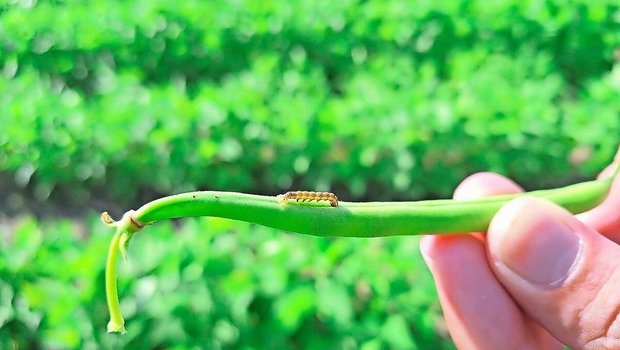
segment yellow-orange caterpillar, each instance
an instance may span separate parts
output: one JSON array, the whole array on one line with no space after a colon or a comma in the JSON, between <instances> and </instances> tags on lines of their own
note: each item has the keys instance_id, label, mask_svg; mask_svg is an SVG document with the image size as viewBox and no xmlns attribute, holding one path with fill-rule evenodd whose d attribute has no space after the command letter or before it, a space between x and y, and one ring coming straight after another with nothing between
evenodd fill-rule
<instances>
[{"instance_id":1,"label":"yellow-orange caterpillar","mask_svg":"<svg viewBox=\"0 0 620 350\"><path fill-rule=\"evenodd\" d=\"M296 191L290 191L282 195L278 196L285 204L289 200L293 200L305 202L306 201L328 201L332 207L338 207L338 199L335 194L327 192Z\"/></svg>"}]
</instances>

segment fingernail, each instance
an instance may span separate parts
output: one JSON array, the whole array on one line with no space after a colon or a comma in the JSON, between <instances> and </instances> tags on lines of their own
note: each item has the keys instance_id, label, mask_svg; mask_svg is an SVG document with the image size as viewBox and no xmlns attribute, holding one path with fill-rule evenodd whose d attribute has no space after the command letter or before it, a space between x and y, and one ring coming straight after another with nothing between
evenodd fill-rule
<instances>
[{"instance_id":1,"label":"fingernail","mask_svg":"<svg viewBox=\"0 0 620 350\"><path fill-rule=\"evenodd\" d=\"M503 265L523 279L537 285L553 287L558 286L568 277L579 255L581 247L580 236L561 219L564 213L543 200L529 197L523 197L512 201L503 207L494 218L489 229L489 248L493 257L498 264Z\"/></svg>"}]
</instances>

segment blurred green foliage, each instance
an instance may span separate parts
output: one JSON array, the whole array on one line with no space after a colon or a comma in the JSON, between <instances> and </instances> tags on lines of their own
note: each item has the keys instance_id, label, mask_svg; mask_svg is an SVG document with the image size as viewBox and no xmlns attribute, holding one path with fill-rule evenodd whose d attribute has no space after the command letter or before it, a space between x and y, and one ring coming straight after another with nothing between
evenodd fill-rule
<instances>
[{"instance_id":1,"label":"blurred green foliage","mask_svg":"<svg viewBox=\"0 0 620 350\"><path fill-rule=\"evenodd\" d=\"M308 1L142 1L130 3L98 0L21 2L5 6L0 17L0 58L3 68L0 78L0 123L5 129L0 135L0 171L14 174L18 185L32 184L39 199L46 199L59 185L87 201L94 189L111 189L116 199L133 200L140 190L164 194L201 188L276 193L292 188L338 191L344 199L446 197L462 176L486 169L505 173L533 187L548 185L543 178L562 183L576 176L593 176L612 156L620 133L619 66L614 63L614 51L620 47L619 6L613 2L500 1L490 5L483 1L343 2Z\"/></svg>"},{"instance_id":2,"label":"blurred green foliage","mask_svg":"<svg viewBox=\"0 0 620 350\"><path fill-rule=\"evenodd\" d=\"M105 334L109 318L105 302L104 279L105 254L111 233L96 220L88 227L89 237L86 241L75 235L88 229L71 221L38 222L25 216L16 222L14 234L9 241L0 241L0 349L40 347L54 349L80 348L178 349L197 348L222 349L409 349L420 348L452 349L450 341L436 331L443 323L429 272L425 269L412 267L424 265L415 239L403 237L384 239L332 239L286 234L268 228L221 219L186 219L177 227L164 223L153 226L131 242L128 262L120 265L119 289L128 332L125 336Z\"/></svg>"},{"instance_id":3,"label":"blurred green foliage","mask_svg":"<svg viewBox=\"0 0 620 350\"><path fill-rule=\"evenodd\" d=\"M0 3L0 222L0 259L0 348L281 349L443 349L453 347L445 336L434 289L417 251L416 238L361 239L329 239L281 234L265 228L221 220L183 220L179 225L163 224L151 227L131 243L129 264L121 265L120 289L129 332L124 338L103 333L108 319L103 288L104 258L111 234L102 225L73 220L40 221L29 215L8 221L5 209L31 211L30 202L14 198L34 196L39 202L65 209L101 207L100 199L116 213L161 195L197 189L233 190L274 195L292 189L334 191L343 199L408 199L447 197L461 178L476 171L497 171L512 177L528 188L553 186L596 175L611 159L620 136L620 6L614 1L351 1L135 1L13 0Z\"/></svg>"}]
</instances>

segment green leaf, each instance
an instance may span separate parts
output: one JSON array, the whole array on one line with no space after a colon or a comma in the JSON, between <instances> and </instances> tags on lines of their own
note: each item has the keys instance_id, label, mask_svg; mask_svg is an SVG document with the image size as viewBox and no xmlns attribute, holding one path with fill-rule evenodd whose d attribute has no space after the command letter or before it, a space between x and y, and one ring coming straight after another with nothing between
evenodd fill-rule
<instances>
[{"instance_id":1,"label":"green leaf","mask_svg":"<svg viewBox=\"0 0 620 350\"><path fill-rule=\"evenodd\" d=\"M298 329L303 319L313 312L316 307L316 299L314 290L309 287L298 287L282 295L276 303L274 311L276 318L287 333L288 332L292 332Z\"/></svg>"},{"instance_id":2,"label":"green leaf","mask_svg":"<svg viewBox=\"0 0 620 350\"><path fill-rule=\"evenodd\" d=\"M324 279L317 282L317 308L319 313L335 321L339 324L345 326L350 324L353 315L351 297L346 287L336 281L327 279Z\"/></svg>"},{"instance_id":3,"label":"green leaf","mask_svg":"<svg viewBox=\"0 0 620 350\"><path fill-rule=\"evenodd\" d=\"M393 315L388 317L381 329L381 338L387 343L388 343L391 349L416 349L417 347L413 340L412 336L405 320L401 315Z\"/></svg>"}]
</instances>

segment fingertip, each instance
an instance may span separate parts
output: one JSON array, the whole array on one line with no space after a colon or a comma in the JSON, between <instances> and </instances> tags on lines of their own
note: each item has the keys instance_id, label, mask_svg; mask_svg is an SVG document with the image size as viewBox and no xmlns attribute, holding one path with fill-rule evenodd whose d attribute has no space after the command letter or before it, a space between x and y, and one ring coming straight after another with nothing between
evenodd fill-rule
<instances>
[{"instance_id":1,"label":"fingertip","mask_svg":"<svg viewBox=\"0 0 620 350\"><path fill-rule=\"evenodd\" d=\"M542 217L551 215L550 211L553 204L543 199L531 196L525 195L511 200L502 206L498 212L494 216L490 223L487 233L487 240L489 244L489 249L492 253L498 250L501 245L502 238L511 232L520 229L524 226L530 228L533 221L537 221Z\"/></svg>"},{"instance_id":2,"label":"fingertip","mask_svg":"<svg viewBox=\"0 0 620 350\"><path fill-rule=\"evenodd\" d=\"M427 235L422 237L419 244L421 253L426 263L433 272L435 266L435 262L437 259L441 260L446 253L444 248L446 241L450 240L449 236L441 235Z\"/></svg>"},{"instance_id":3,"label":"fingertip","mask_svg":"<svg viewBox=\"0 0 620 350\"><path fill-rule=\"evenodd\" d=\"M445 249L443 248L451 239L452 235L427 235L422 237L420 241L420 249L423 256L427 259L432 259L435 257L440 256L445 253L441 251Z\"/></svg>"},{"instance_id":4,"label":"fingertip","mask_svg":"<svg viewBox=\"0 0 620 350\"><path fill-rule=\"evenodd\" d=\"M620 205L620 176L616 176L606 197L603 202L596 207L586 212L576 215L580 220L616 243L620 243L620 216L617 209ZM601 172L597 178L600 180L608 178L613 175L616 166L620 166L619 153L613 163L609 165L606 169Z\"/></svg>"},{"instance_id":5,"label":"fingertip","mask_svg":"<svg viewBox=\"0 0 620 350\"><path fill-rule=\"evenodd\" d=\"M458 259L466 252L483 253L485 251L481 250L482 244L478 238L468 234L455 234L451 235L428 235L423 237L420 241L420 250L427 264L437 261L448 261L452 259Z\"/></svg>"},{"instance_id":6,"label":"fingertip","mask_svg":"<svg viewBox=\"0 0 620 350\"><path fill-rule=\"evenodd\" d=\"M542 199L527 196L510 201L500 210L493 219L488 231L489 249L499 273L505 279L512 279L513 273L531 285L543 286L547 288L554 288L558 286L569 276L581 250L582 245L579 230L575 228L574 218L567 212ZM512 273L506 273L502 266L507 267Z\"/></svg>"},{"instance_id":7,"label":"fingertip","mask_svg":"<svg viewBox=\"0 0 620 350\"><path fill-rule=\"evenodd\" d=\"M454 191L453 198L461 200L468 200L497 195L518 193L523 192L523 188L510 179L499 174L488 172L482 172L471 175L463 180Z\"/></svg>"},{"instance_id":8,"label":"fingertip","mask_svg":"<svg viewBox=\"0 0 620 350\"><path fill-rule=\"evenodd\" d=\"M427 235L425 235L420 239L419 246L422 255L427 262L431 258L432 252L435 236Z\"/></svg>"},{"instance_id":9,"label":"fingertip","mask_svg":"<svg viewBox=\"0 0 620 350\"><path fill-rule=\"evenodd\" d=\"M516 221L527 222L530 220L526 219L519 220L520 215L523 218L524 213L528 213L528 208L533 207L537 207L540 203L540 199L524 195L511 200L502 206L498 212L494 216L489 226L487 233L490 249L493 250L496 241L495 237L500 236L511 229Z\"/></svg>"},{"instance_id":10,"label":"fingertip","mask_svg":"<svg viewBox=\"0 0 620 350\"><path fill-rule=\"evenodd\" d=\"M620 145L612 161L597 177L597 179L604 179L609 177L612 176L617 167L620 167Z\"/></svg>"},{"instance_id":11,"label":"fingertip","mask_svg":"<svg viewBox=\"0 0 620 350\"><path fill-rule=\"evenodd\" d=\"M617 161L613 161L615 162L611 164L606 167L596 178L600 180L605 179L611 176L612 176L613 173L617 165L616 166Z\"/></svg>"}]
</instances>

